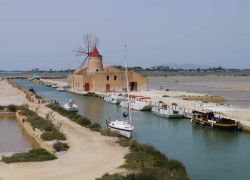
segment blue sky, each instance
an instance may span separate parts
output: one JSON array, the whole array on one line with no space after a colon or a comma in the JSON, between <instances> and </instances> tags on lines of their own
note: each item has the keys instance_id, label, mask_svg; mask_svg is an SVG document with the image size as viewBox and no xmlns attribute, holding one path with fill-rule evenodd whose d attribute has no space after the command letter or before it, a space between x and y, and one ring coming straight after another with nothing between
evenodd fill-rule
<instances>
[{"instance_id":1,"label":"blue sky","mask_svg":"<svg viewBox=\"0 0 250 180\"><path fill-rule=\"evenodd\" d=\"M0 69L11 70L19 69L25 70L37 67L43 69L66 69L68 66L75 67L80 63L81 59L73 54L72 50L77 48L81 43L82 36L87 33L91 32L97 35L101 41L99 48L101 54L106 65L117 64L123 64L124 49L123 49L125 42L128 47L128 66L139 65L146 67L159 64L174 63L183 64L188 63L227 67L250 68L250 0L244 0L163 0L87 0L45 0L41 1L35 0L0 0Z\"/></svg>"}]
</instances>

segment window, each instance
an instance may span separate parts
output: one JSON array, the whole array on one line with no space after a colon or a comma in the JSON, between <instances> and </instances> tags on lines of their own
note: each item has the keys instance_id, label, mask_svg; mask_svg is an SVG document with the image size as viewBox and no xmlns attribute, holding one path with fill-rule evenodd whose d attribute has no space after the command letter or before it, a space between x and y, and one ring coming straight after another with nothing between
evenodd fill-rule
<instances>
[{"instance_id":1,"label":"window","mask_svg":"<svg viewBox=\"0 0 250 180\"><path fill-rule=\"evenodd\" d=\"M109 80L109 76L106 76L106 80L108 81Z\"/></svg>"},{"instance_id":2,"label":"window","mask_svg":"<svg viewBox=\"0 0 250 180\"><path fill-rule=\"evenodd\" d=\"M114 80L117 80L117 76L114 76Z\"/></svg>"},{"instance_id":3,"label":"window","mask_svg":"<svg viewBox=\"0 0 250 180\"><path fill-rule=\"evenodd\" d=\"M96 69L96 72L98 72L98 69Z\"/></svg>"}]
</instances>

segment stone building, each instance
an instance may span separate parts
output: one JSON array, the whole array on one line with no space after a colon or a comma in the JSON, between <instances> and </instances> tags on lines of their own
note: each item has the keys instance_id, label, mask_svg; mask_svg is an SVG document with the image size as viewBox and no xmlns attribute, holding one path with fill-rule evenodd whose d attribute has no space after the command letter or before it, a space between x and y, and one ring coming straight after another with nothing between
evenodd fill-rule
<instances>
[{"instance_id":1,"label":"stone building","mask_svg":"<svg viewBox=\"0 0 250 180\"><path fill-rule=\"evenodd\" d=\"M87 61L87 66L78 69L72 74L68 75L68 83L71 89L79 91L83 91L88 92L88 91L97 92L101 92L122 91L126 87L126 83L125 72L111 66L104 68L103 65L102 57L99 53L95 46L89 54L88 63ZM147 77L133 71L128 71L128 75L129 87L130 91L147 90L148 85L148 81Z\"/></svg>"}]
</instances>

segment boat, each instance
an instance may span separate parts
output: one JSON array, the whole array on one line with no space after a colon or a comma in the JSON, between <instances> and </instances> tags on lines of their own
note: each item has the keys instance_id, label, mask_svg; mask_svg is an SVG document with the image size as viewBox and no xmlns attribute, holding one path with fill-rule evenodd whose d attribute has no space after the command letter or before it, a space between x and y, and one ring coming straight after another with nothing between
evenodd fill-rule
<instances>
[{"instance_id":1,"label":"boat","mask_svg":"<svg viewBox=\"0 0 250 180\"><path fill-rule=\"evenodd\" d=\"M107 128L112 131L116 132L125 137L130 138L132 137L132 133L134 129L134 128L132 125L131 110L129 95L128 80L128 73L126 59L126 55L125 57L125 71L126 83L127 97L128 101L127 102L128 108L128 112L124 112L123 115L123 119L119 120L111 120L110 117L107 121L106 119ZM126 96L124 96L124 102L126 102ZM126 49L126 44L125 46L125 51Z\"/></svg>"},{"instance_id":2,"label":"boat","mask_svg":"<svg viewBox=\"0 0 250 180\"><path fill-rule=\"evenodd\" d=\"M237 131L242 130L242 127L239 121L234 120L226 118L220 117L215 117L214 113L212 112L205 113L196 111L193 111L193 115L191 119L192 122L203 125L204 126L226 130L232 130Z\"/></svg>"},{"instance_id":3,"label":"boat","mask_svg":"<svg viewBox=\"0 0 250 180\"><path fill-rule=\"evenodd\" d=\"M136 101L132 101L131 104L131 109L139 111L151 111L152 107L152 104L148 103L149 102L134 100Z\"/></svg>"},{"instance_id":4,"label":"boat","mask_svg":"<svg viewBox=\"0 0 250 180\"><path fill-rule=\"evenodd\" d=\"M74 104L73 100L71 99L66 103L64 105L64 109L68 111L75 112L77 112L79 107L77 106L79 105Z\"/></svg>"},{"instance_id":5,"label":"boat","mask_svg":"<svg viewBox=\"0 0 250 180\"><path fill-rule=\"evenodd\" d=\"M57 85L53 84L50 86L53 88L57 88Z\"/></svg>"},{"instance_id":6,"label":"boat","mask_svg":"<svg viewBox=\"0 0 250 180\"><path fill-rule=\"evenodd\" d=\"M58 87L57 90L63 92L61 91L65 91L63 87Z\"/></svg>"},{"instance_id":7,"label":"boat","mask_svg":"<svg viewBox=\"0 0 250 180\"><path fill-rule=\"evenodd\" d=\"M174 109L170 107L166 107L168 106L164 104L164 106L163 104L160 108L160 106L156 106L152 107L152 110L151 111L155 114L165 117L170 118L183 118L184 116L184 112L182 110Z\"/></svg>"},{"instance_id":8,"label":"boat","mask_svg":"<svg viewBox=\"0 0 250 180\"><path fill-rule=\"evenodd\" d=\"M122 95L110 94L112 95L108 95L104 97L104 101L108 103L119 105L124 98Z\"/></svg>"},{"instance_id":9,"label":"boat","mask_svg":"<svg viewBox=\"0 0 250 180\"><path fill-rule=\"evenodd\" d=\"M136 97L134 96L132 96L131 100L130 98L124 99L124 100L120 102L120 106L126 108L130 107L128 105L129 103L128 99L130 99L130 106L132 110L143 111L150 111L152 108L152 104L148 102L142 100L144 99L148 99L148 98L141 96L136 96L138 98L134 98Z\"/></svg>"}]
</instances>

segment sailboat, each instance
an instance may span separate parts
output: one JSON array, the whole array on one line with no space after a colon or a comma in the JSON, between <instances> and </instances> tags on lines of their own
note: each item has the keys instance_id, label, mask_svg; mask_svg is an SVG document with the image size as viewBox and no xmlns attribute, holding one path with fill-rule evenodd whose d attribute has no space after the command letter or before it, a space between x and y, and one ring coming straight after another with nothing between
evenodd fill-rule
<instances>
[{"instance_id":1,"label":"sailboat","mask_svg":"<svg viewBox=\"0 0 250 180\"><path fill-rule=\"evenodd\" d=\"M107 126L109 130L117 132L121 135L125 137L130 138L132 137L132 132L134 129L131 122L132 121L131 116L131 109L129 97L128 74L126 58L126 52L125 55L125 71L126 81L126 85L128 100L128 112L124 112L123 115L123 119L121 120L111 120L110 117L107 121L106 119ZM125 53L126 51L126 44L125 46ZM125 96L124 97L125 99Z\"/></svg>"}]
</instances>

